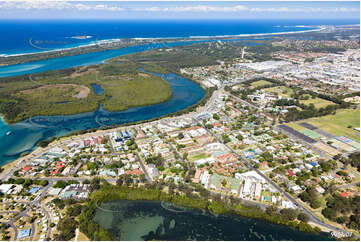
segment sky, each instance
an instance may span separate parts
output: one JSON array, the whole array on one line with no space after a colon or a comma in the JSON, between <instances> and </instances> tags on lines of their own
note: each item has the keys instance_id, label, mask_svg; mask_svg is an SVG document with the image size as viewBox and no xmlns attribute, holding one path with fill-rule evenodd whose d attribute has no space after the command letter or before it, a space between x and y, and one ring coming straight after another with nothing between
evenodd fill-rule
<instances>
[{"instance_id":1,"label":"sky","mask_svg":"<svg viewBox=\"0 0 361 242\"><path fill-rule=\"evenodd\" d=\"M304 2L298 1L283 1L279 2L269 1L264 2L258 1L65 1L43 0L33 0L19 1L17 0L5 1L0 0L0 19L359 19L360 15L360 1L349 2L343 1L324 1L318 2L308 1Z\"/></svg>"}]
</instances>

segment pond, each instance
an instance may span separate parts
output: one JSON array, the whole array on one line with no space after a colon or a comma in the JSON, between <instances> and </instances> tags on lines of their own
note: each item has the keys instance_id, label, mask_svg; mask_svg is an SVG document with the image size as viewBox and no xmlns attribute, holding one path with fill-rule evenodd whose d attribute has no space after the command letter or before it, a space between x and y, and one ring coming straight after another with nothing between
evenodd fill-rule
<instances>
[{"instance_id":1,"label":"pond","mask_svg":"<svg viewBox=\"0 0 361 242\"><path fill-rule=\"evenodd\" d=\"M215 215L195 209L184 208L157 201L132 201L118 200L104 203L96 210L95 220L100 226L107 230L118 240L124 241L149 240L200 240L204 241L211 240L239 241L290 240L303 240L307 241L322 240L332 240L327 234L315 235L302 232L285 226L268 223L264 221L236 216L226 215Z\"/></svg>"},{"instance_id":2,"label":"pond","mask_svg":"<svg viewBox=\"0 0 361 242\"><path fill-rule=\"evenodd\" d=\"M92 83L91 85L93 88L95 94L99 95L103 95L104 93L103 89L101 88L102 87L96 84Z\"/></svg>"}]
</instances>

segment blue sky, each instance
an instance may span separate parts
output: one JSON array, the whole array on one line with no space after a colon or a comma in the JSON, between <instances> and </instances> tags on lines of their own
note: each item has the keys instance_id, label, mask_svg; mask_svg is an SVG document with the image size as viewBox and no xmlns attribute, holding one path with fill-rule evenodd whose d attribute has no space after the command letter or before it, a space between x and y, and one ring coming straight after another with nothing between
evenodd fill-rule
<instances>
[{"instance_id":1,"label":"blue sky","mask_svg":"<svg viewBox=\"0 0 361 242\"><path fill-rule=\"evenodd\" d=\"M3 19L359 19L360 13L360 2L329 1L315 2L310 1L302 2L298 1L288 2L284 1L278 2L269 1L265 2L255 1L251 2L245 1L192 1L127 1L64 1L38 0L16 1L18 0L4 1L0 1L0 18Z\"/></svg>"}]
</instances>

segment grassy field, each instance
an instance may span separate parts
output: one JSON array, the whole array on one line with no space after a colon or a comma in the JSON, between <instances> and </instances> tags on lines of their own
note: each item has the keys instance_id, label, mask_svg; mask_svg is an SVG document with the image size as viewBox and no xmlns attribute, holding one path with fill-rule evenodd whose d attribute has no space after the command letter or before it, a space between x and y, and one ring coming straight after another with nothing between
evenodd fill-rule
<instances>
[{"instance_id":1,"label":"grassy field","mask_svg":"<svg viewBox=\"0 0 361 242\"><path fill-rule=\"evenodd\" d=\"M336 115L330 115L308 119L306 120L302 120L302 122L306 122L311 124L319 128L336 136L346 136L360 143L360 133L352 129L355 128L360 127L360 110L348 109L341 109L336 111ZM299 131L301 127L297 125L298 121L297 123L292 123L286 124L289 126ZM349 124L353 128L348 128Z\"/></svg>"},{"instance_id":2,"label":"grassy field","mask_svg":"<svg viewBox=\"0 0 361 242\"><path fill-rule=\"evenodd\" d=\"M121 76L114 78L105 79L99 84L103 89L106 95L111 97L111 99L107 98L107 99L103 101L103 105L106 110L115 111L126 109L130 107L148 105L154 104L166 101L170 98L172 94L172 90L170 84L166 81L157 76L141 73L133 75L129 74L125 76Z\"/></svg>"},{"instance_id":3,"label":"grassy field","mask_svg":"<svg viewBox=\"0 0 361 242\"><path fill-rule=\"evenodd\" d=\"M272 83L268 81L264 80L258 80L260 81L256 81L251 84L253 88L262 87L262 86L271 85Z\"/></svg>"},{"instance_id":4,"label":"grassy field","mask_svg":"<svg viewBox=\"0 0 361 242\"><path fill-rule=\"evenodd\" d=\"M284 98L290 98L291 96L292 93L293 95L293 90L291 88L284 86L276 86L278 87L274 87L263 89L264 91L272 93L276 93Z\"/></svg>"},{"instance_id":5,"label":"grassy field","mask_svg":"<svg viewBox=\"0 0 361 242\"><path fill-rule=\"evenodd\" d=\"M307 100L300 100L300 103L307 105L310 105L312 103L314 104L315 108L320 109L318 108L323 108L329 105L332 105L336 104L332 102L327 100L316 97L317 98L313 99L311 97Z\"/></svg>"},{"instance_id":6,"label":"grassy field","mask_svg":"<svg viewBox=\"0 0 361 242\"><path fill-rule=\"evenodd\" d=\"M190 160L188 161L193 161L201 159L204 159L209 157L210 156L204 153L200 153L200 154L195 155L188 158Z\"/></svg>"},{"instance_id":7,"label":"grassy field","mask_svg":"<svg viewBox=\"0 0 361 242\"><path fill-rule=\"evenodd\" d=\"M297 131L302 131L300 130L306 129L304 127L300 126L296 123L287 123L287 127L288 126L292 128Z\"/></svg>"}]
</instances>

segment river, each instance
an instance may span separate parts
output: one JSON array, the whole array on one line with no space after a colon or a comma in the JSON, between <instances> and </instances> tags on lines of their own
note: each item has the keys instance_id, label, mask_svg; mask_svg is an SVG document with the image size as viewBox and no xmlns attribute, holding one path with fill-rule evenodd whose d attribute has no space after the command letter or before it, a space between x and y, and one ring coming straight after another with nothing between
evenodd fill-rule
<instances>
[{"instance_id":1,"label":"river","mask_svg":"<svg viewBox=\"0 0 361 242\"><path fill-rule=\"evenodd\" d=\"M171 73L164 75L153 73L163 78L169 82L173 90L171 99L166 102L160 104L142 107L132 108L122 112L109 112L103 109L101 105L97 111L73 115L64 116L34 117L29 119L12 125L7 125L0 119L0 156L0 166L17 159L21 153L34 150L38 141L47 139L53 136L61 137L75 131L117 124L122 124L155 118L182 110L196 103L204 97L204 90L198 85L189 80ZM0 67L0 78L8 77L74 67L103 63L107 60L119 56L142 52L147 50L193 44L198 43L218 41L219 40L203 40L199 41L178 41L163 43L156 43L139 45L115 50L106 50L97 52L57 58ZM258 43L250 42L245 39L244 45L258 45ZM93 85L94 91L101 92L96 86ZM238 41L234 39L232 40L221 40L224 41ZM10 130L12 135L6 135Z\"/></svg>"},{"instance_id":2,"label":"river","mask_svg":"<svg viewBox=\"0 0 361 242\"><path fill-rule=\"evenodd\" d=\"M124 241L147 240L192 240L213 241L217 240L234 241L294 240L301 241L309 241L332 240L327 234L316 235L303 232L281 225L268 223L264 221L237 216L227 215L220 215L216 216L196 209L191 209L171 206L157 201L131 201L119 200L101 204L101 208L96 211L95 221L102 227L107 230L118 240Z\"/></svg>"},{"instance_id":3,"label":"river","mask_svg":"<svg viewBox=\"0 0 361 242\"><path fill-rule=\"evenodd\" d=\"M204 90L197 84L187 79L172 73L164 74L159 74L153 73L170 82L172 90L172 97L167 101L159 104L132 108L121 112L110 112L103 109L101 105L99 109L94 112L89 112L75 115L51 116L47 117L43 116L34 117L11 125L7 125L0 119L0 166L17 159L22 152L34 150L38 141L47 139L53 136L63 136L75 131L101 127L102 126L109 126L115 124L122 124L150 119L169 114L186 108L195 104L203 98L204 94ZM7 131L12 131L11 135L6 135Z\"/></svg>"}]
</instances>

